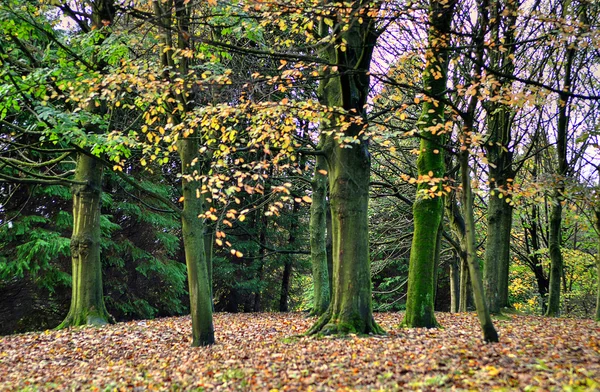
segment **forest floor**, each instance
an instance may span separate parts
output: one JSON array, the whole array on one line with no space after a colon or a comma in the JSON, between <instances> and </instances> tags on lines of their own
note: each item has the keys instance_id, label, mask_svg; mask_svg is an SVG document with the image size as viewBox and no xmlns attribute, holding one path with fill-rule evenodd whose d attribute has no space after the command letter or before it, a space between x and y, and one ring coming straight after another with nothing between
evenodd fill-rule
<instances>
[{"instance_id":1,"label":"forest floor","mask_svg":"<svg viewBox=\"0 0 600 392\"><path fill-rule=\"evenodd\" d=\"M590 320L558 319L514 315L496 322L501 342L497 344L483 344L475 314L435 314L443 329L398 329L402 313L375 314L376 321L387 330L388 335L375 337L317 338L300 336L315 320L298 313L285 314L263 313L259 314L215 314L215 325L217 344L207 348L190 348L191 323L189 317L170 318L122 323L100 328L80 328L0 337L0 390L182 390L385 390L542 390L600 390L600 325Z\"/></svg>"}]
</instances>

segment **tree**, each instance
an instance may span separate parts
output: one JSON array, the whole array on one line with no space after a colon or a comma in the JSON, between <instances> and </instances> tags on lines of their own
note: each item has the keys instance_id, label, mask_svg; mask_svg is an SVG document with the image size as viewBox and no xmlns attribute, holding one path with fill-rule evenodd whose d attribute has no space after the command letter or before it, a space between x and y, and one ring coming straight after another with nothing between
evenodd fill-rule
<instances>
[{"instance_id":1,"label":"tree","mask_svg":"<svg viewBox=\"0 0 600 392\"><path fill-rule=\"evenodd\" d=\"M430 25L428 35L429 48L426 55L426 64L423 76L423 89L428 95L424 101L421 115L417 123L421 138L417 163L419 182L416 199L413 207L414 229L409 268L407 307L403 323L408 327L437 327L434 312L434 302L436 261L438 232L442 221L444 206L442 185L440 181L445 171L443 151L446 137L445 106L439 99L445 95L448 69L448 47L451 22L456 1L431 1L428 12Z\"/></svg>"},{"instance_id":2,"label":"tree","mask_svg":"<svg viewBox=\"0 0 600 392\"><path fill-rule=\"evenodd\" d=\"M327 163L324 156L316 156L316 161L313 178L311 183L312 189L312 196L310 224L310 242L312 271L314 291L313 308L311 312L312 315L320 316L325 313L330 303L329 273L327 259L327 245L326 241L327 233L327 201L326 197L327 193Z\"/></svg>"},{"instance_id":3,"label":"tree","mask_svg":"<svg viewBox=\"0 0 600 392\"><path fill-rule=\"evenodd\" d=\"M308 332L309 334L320 333L330 334L345 333L382 333L382 329L375 323L372 313L370 270L368 242L368 206L370 170L370 160L365 132L367 126L365 109L369 88L369 66L378 34L375 27L377 8L369 1L356 1L346 8L334 9L337 25L334 31L341 29L341 33L335 36L335 47L329 46L325 52L330 63L336 64L340 72L331 76L322 90L324 95L322 99L331 107L339 107L347 113L347 117L331 116L330 127L342 127L343 140L339 141L336 133L327 134L322 150L327 159L332 221L333 255L333 294L329 308ZM320 23L320 33L327 33L324 18Z\"/></svg>"},{"instance_id":4,"label":"tree","mask_svg":"<svg viewBox=\"0 0 600 392\"><path fill-rule=\"evenodd\" d=\"M483 276L486 296L491 313L499 313L502 307L508 306L508 282L510 251L510 237L512 224L513 206L502 196L507 196L515 176L513 165L514 146L512 144L513 111L507 103L489 100L483 104L486 113L487 139L484 145L487 155L490 192L487 215L487 234ZM509 78L513 75L515 68L514 57L517 47L515 32L519 1L491 1L491 34L493 38L493 45L490 49L490 67L501 70L508 77L498 78L497 84L492 74L490 82L492 89L490 96L495 97L509 94L513 82Z\"/></svg>"}]
</instances>

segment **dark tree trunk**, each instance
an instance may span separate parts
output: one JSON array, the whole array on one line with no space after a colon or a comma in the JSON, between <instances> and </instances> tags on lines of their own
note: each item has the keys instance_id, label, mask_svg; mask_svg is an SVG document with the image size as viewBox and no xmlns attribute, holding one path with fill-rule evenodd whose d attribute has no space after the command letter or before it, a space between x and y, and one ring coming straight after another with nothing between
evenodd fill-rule
<instances>
[{"instance_id":1,"label":"dark tree trunk","mask_svg":"<svg viewBox=\"0 0 600 392\"><path fill-rule=\"evenodd\" d=\"M327 175L326 177L327 163L323 156L316 156L315 170L312 182L312 198L310 224L310 234L311 256L313 283L313 308L310 315L320 316L326 312L330 302L330 292L327 249L327 202L326 198L327 192Z\"/></svg>"},{"instance_id":2,"label":"dark tree trunk","mask_svg":"<svg viewBox=\"0 0 600 392\"><path fill-rule=\"evenodd\" d=\"M459 263L459 259L457 253L453 251L453 258L449 265L450 287L451 294L451 298L450 313L459 313L460 284Z\"/></svg>"},{"instance_id":3,"label":"dark tree trunk","mask_svg":"<svg viewBox=\"0 0 600 392\"><path fill-rule=\"evenodd\" d=\"M565 177L568 169L567 152L567 143L569 94L560 94L560 98L558 104L558 120L556 142L556 146L558 166L557 171L558 182L555 188L554 195L554 200L550 219L549 242L549 250L551 262L548 304L546 316L555 317L560 314L560 309L561 281L563 273L563 260L561 251L562 241L562 202L564 201L565 181ZM571 74L575 53L575 48L569 48L567 50L563 88L566 92L570 91L572 80Z\"/></svg>"}]
</instances>

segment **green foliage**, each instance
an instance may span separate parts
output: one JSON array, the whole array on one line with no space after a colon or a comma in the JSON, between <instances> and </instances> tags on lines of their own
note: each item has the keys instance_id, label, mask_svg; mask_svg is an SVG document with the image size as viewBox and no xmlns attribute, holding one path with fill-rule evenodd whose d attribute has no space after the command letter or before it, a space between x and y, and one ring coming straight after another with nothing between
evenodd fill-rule
<instances>
[{"instance_id":1,"label":"green foliage","mask_svg":"<svg viewBox=\"0 0 600 392\"><path fill-rule=\"evenodd\" d=\"M180 256L179 220L176 215L152 211L142 204L136 204L122 191L135 192L128 186L116 183L118 177L109 175L107 179L107 186L115 185L119 191L103 196L103 213L101 217L103 273L107 307L110 313L118 319L151 318L161 315L180 315L186 312L186 284L185 265L177 260ZM0 292L15 284L14 279L34 286L30 292L38 298L45 298L49 309L53 309L55 320L44 321L44 327L54 327L65 314L60 314L66 310L61 308L68 300L70 282L70 233L72 229L72 215L69 208L71 195L68 188L59 186L34 187L29 198L25 187L21 193L12 196L18 205L18 198L37 201L26 203L22 206L9 204L5 209L8 216L16 216L9 222L5 222L0 228ZM27 323L15 328L36 329L46 317L38 310L32 310ZM155 184L152 187L166 194L167 187Z\"/></svg>"}]
</instances>

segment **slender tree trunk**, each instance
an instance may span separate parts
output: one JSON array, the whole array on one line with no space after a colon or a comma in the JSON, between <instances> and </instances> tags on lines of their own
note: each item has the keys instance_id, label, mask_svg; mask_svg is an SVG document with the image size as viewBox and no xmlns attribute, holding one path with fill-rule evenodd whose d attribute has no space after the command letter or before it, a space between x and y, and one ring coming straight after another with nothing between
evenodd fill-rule
<instances>
[{"instance_id":1,"label":"slender tree trunk","mask_svg":"<svg viewBox=\"0 0 600 392\"><path fill-rule=\"evenodd\" d=\"M313 308L310 315L320 316L326 312L330 302L330 295L329 278L327 258L327 246L326 242L327 232L326 215L327 203L326 199L327 189L327 177L324 173L327 169L327 163L324 157L316 156L315 172L312 182L312 198L310 224L310 240L313 283Z\"/></svg>"},{"instance_id":2,"label":"slender tree trunk","mask_svg":"<svg viewBox=\"0 0 600 392\"><path fill-rule=\"evenodd\" d=\"M465 219L466 233L467 258L477 313L483 333L484 342L498 342L498 335L495 329L488 309L483 286L482 278L476 253L475 236L475 223L473 211L473 196L471 188L471 182L470 169L468 161L469 157L468 149L460 153L461 182L463 194L462 195L462 202Z\"/></svg>"},{"instance_id":3,"label":"slender tree trunk","mask_svg":"<svg viewBox=\"0 0 600 392\"><path fill-rule=\"evenodd\" d=\"M555 317L560 314L561 279L563 274L563 260L561 251L562 241L562 204L564 200L565 182L568 167L567 154L567 141L569 94L560 94L556 144L557 158L558 162L557 179L558 183L555 188L554 195L554 202L552 207L550 219L549 244L549 252L551 261L548 303L546 316ZM565 67L564 90L568 92L571 88L571 74L573 62L575 54L575 48L567 49L567 57Z\"/></svg>"},{"instance_id":4,"label":"slender tree trunk","mask_svg":"<svg viewBox=\"0 0 600 392\"><path fill-rule=\"evenodd\" d=\"M459 259L457 254L454 250L452 260L449 267L450 285L451 298L450 313L458 313L459 311L460 285L459 268Z\"/></svg>"},{"instance_id":5,"label":"slender tree trunk","mask_svg":"<svg viewBox=\"0 0 600 392\"><path fill-rule=\"evenodd\" d=\"M468 311L470 279L469 272L468 264L466 254L466 250L465 253L461 256L460 261L460 284L459 307L459 312L463 313Z\"/></svg>"},{"instance_id":6,"label":"slender tree trunk","mask_svg":"<svg viewBox=\"0 0 600 392\"><path fill-rule=\"evenodd\" d=\"M190 299L190 306L192 322L192 347L214 344L214 331L212 319L212 302L210 282L205 247L204 220L198 217L203 214L203 200L196 195L197 190L201 188L201 184L198 180L199 173L194 167L194 161L198 154L198 140L190 137L181 139L177 145L182 167L183 210L182 215L182 230L188 278L188 284Z\"/></svg>"},{"instance_id":7,"label":"slender tree trunk","mask_svg":"<svg viewBox=\"0 0 600 392\"><path fill-rule=\"evenodd\" d=\"M442 202L442 219L439 226L436 241L436 251L434 259L434 311L435 309L435 304L437 296L437 292L439 276L441 252L442 245L443 229L443 213L444 211Z\"/></svg>"},{"instance_id":8,"label":"slender tree trunk","mask_svg":"<svg viewBox=\"0 0 600 392\"><path fill-rule=\"evenodd\" d=\"M259 240L261 244L266 244L266 241L268 229L268 225L269 221L266 213L268 209L268 205L269 204L265 203L262 209L257 211L255 215L255 223L256 221L260 222ZM257 273L257 277L260 283L264 278L264 258L266 251L265 247L260 247L259 252L259 267ZM262 311L262 290L260 284L255 291L255 298L253 311L258 312Z\"/></svg>"},{"instance_id":9,"label":"slender tree trunk","mask_svg":"<svg viewBox=\"0 0 600 392\"><path fill-rule=\"evenodd\" d=\"M326 215L326 222L327 229L326 240L327 262L328 279L329 293L329 299L333 298L333 244L332 225L331 210L329 202L327 202Z\"/></svg>"},{"instance_id":10,"label":"slender tree trunk","mask_svg":"<svg viewBox=\"0 0 600 392\"><path fill-rule=\"evenodd\" d=\"M446 90L448 62L447 46L455 2L432 0L430 4L429 17L430 22L429 41L430 50L426 54L427 62L423 75L423 87L431 96L423 102L422 113L417 124L421 135L419 155L417 161L418 174L422 180L427 177L433 180L421 182L417 188L417 194L413 205L414 231L409 264L409 275L405 317L402 324L408 327L425 327L430 328L438 326L434 314L436 245L444 208L444 202L440 185L433 193L431 182L443 178L445 170L444 157L442 153L445 141L445 124L444 117L445 105L436 99L444 95Z\"/></svg>"},{"instance_id":11,"label":"slender tree trunk","mask_svg":"<svg viewBox=\"0 0 600 392\"><path fill-rule=\"evenodd\" d=\"M70 310L64 321L56 328L60 329L71 326L89 325L102 325L114 321L106 309L103 298L102 269L100 254L101 231L100 226L100 209L103 166L99 161L80 152L77 158L75 180L86 182L86 185L79 185L73 186L73 232L71 240L72 274L72 294Z\"/></svg>"},{"instance_id":12,"label":"slender tree trunk","mask_svg":"<svg viewBox=\"0 0 600 392\"><path fill-rule=\"evenodd\" d=\"M205 225L204 244L205 255L206 261L208 281L208 285L210 290L210 294L211 306L214 311L213 292L214 294L213 279L213 259L214 237L214 231L206 226Z\"/></svg>"},{"instance_id":13,"label":"slender tree trunk","mask_svg":"<svg viewBox=\"0 0 600 392\"><path fill-rule=\"evenodd\" d=\"M458 259L456 263L457 277L458 283L457 287L458 293L456 302L457 312L467 312L469 274L466 256L466 231L464 218L456 201L456 194L453 193L445 198L445 205L447 212L447 216L455 238L457 239L459 249L456 249Z\"/></svg>"},{"instance_id":14,"label":"slender tree trunk","mask_svg":"<svg viewBox=\"0 0 600 392\"><path fill-rule=\"evenodd\" d=\"M279 308L280 312L289 312L289 296L292 274L292 255L286 255L284 262L284 269L282 277L282 282ZM296 241L296 232L298 228L298 215L299 203L294 200L292 211L288 241L288 249L294 249Z\"/></svg>"},{"instance_id":15,"label":"slender tree trunk","mask_svg":"<svg viewBox=\"0 0 600 392\"><path fill-rule=\"evenodd\" d=\"M597 203L595 211L595 218L597 241L597 245L598 247L596 256L597 274L597 296L596 301L595 320L600 322L600 200L597 200ZM600 175L600 166L598 172Z\"/></svg>"}]
</instances>

